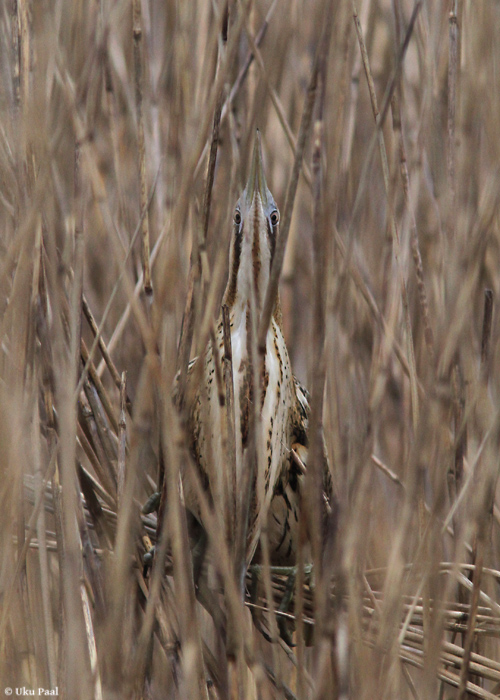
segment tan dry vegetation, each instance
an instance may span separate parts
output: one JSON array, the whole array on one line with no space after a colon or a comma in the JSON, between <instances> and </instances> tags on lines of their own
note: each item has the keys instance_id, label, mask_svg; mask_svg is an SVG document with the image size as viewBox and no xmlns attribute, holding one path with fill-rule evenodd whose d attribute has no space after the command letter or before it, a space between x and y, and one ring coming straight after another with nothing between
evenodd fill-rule
<instances>
[{"instance_id":1,"label":"tan dry vegetation","mask_svg":"<svg viewBox=\"0 0 500 700\"><path fill-rule=\"evenodd\" d=\"M226 2L43 1L11 0L0 8L1 93L0 163L0 687L57 689L64 698L248 698L399 698L500 697L500 512L496 493L499 462L500 328L495 308L500 294L499 223L500 6L491 0L435 3L406 0L324 0L230 1L227 41L222 39ZM228 557L215 513L210 534L218 582L226 591L224 620L214 624L196 597L176 479L187 458L180 420L170 400L185 309L194 313L190 358L202 351L225 284L232 211L244 179L256 125L261 130L270 187L283 215L300 132L307 137L281 278L284 325L294 371L311 390L317 417L322 417L338 499L337 525L326 560L310 582L299 567L289 614L317 625L295 633L293 648L278 633L268 594L274 590L273 610L282 603L287 577L264 567L256 595L248 582L245 608L228 573ZM168 536L152 571L143 576L142 556L156 534L156 515L141 516L141 507L157 483L158 431L163 433L169 495L165 525ZM214 120L221 94L223 106L213 188L206 186ZM299 128L317 55L319 72L311 127ZM82 294L112 358L105 363L82 305ZM149 248L153 295L144 294L142 252ZM257 621L272 640L266 642L247 612L254 605L266 608ZM241 73L256 36L261 47L248 72ZM377 130L368 82L378 103ZM303 515L312 533L317 513ZM205 241L208 190L212 196Z\"/></svg>"}]
</instances>

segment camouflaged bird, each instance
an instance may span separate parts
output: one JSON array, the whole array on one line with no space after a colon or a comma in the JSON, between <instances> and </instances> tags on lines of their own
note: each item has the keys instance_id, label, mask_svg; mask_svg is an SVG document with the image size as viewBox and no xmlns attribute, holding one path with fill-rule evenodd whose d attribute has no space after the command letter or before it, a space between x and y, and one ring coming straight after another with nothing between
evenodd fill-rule
<instances>
[{"instance_id":1,"label":"camouflaged bird","mask_svg":"<svg viewBox=\"0 0 500 700\"><path fill-rule=\"evenodd\" d=\"M205 354L190 363L187 382L201 375L193 370L198 361L204 362L201 382L194 388L188 428L191 438L191 449L198 468L215 508L226 518L231 511L236 518L241 510L244 470L248 468L249 430L253 398L253 384L251 353L248 334L257 327L260 315L270 278L270 271L278 235L279 211L265 180L259 132L257 132L249 178L245 190L236 204L230 249L229 276L223 302L229 309L231 336L234 397L234 423L235 465L229 464L223 438L227 409L220 403L217 382L223 372L224 339L222 313L216 324L215 343L209 342ZM268 332L263 366L260 370L260 432L255 443L266 453L256 463L250 497L247 536L246 563L250 563L257 549L262 525L267 517L267 529L272 565L294 564L298 535L298 522L304 467L307 463L309 401L307 392L293 375L282 328L280 304L277 298ZM201 521L197 499L186 484L184 489L185 505ZM325 460L325 491L331 490L328 466ZM234 518L228 529L229 534L235 531ZM220 367L220 373L216 373L216 362Z\"/></svg>"}]
</instances>

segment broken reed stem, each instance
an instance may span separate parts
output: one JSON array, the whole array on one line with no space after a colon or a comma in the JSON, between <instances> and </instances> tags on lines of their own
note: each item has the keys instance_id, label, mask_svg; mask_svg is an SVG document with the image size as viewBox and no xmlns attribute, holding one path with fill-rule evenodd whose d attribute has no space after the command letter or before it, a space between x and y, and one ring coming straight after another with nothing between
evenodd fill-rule
<instances>
[{"instance_id":1,"label":"broken reed stem","mask_svg":"<svg viewBox=\"0 0 500 700\"><path fill-rule=\"evenodd\" d=\"M97 389L91 381L87 380L84 384L84 393L87 398L91 410L91 414L87 414L87 418L92 418L96 424L98 438L106 452L106 456L111 466L117 457L117 441L118 425L116 416L113 417L114 426L112 430Z\"/></svg>"},{"instance_id":2,"label":"broken reed stem","mask_svg":"<svg viewBox=\"0 0 500 700\"><path fill-rule=\"evenodd\" d=\"M146 167L145 139L144 134L143 95L142 25L141 10L141 0L133 0L133 44L135 91L137 118L138 151L140 186L140 215L142 222L142 257L144 290L147 296L152 296L153 290L150 268L150 258L149 225Z\"/></svg>"},{"instance_id":3,"label":"broken reed stem","mask_svg":"<svg viewBox=\"0 0 500 700\"><path fill-rule=\"evenodd\" d=\"M91 359L85 342L82 337L80 346L81 358L84 366L88 366L88 376L92 382L95 388L113 428L116 433L118 433L118 423L112 406L106 391L100 379L97 374L95 367Z\"/></svg>"},{"instance_id":4,"label":"broken reed stem","mask_svg":"<svg viewBox=\"0 0 500 700\"><path fill-rule=\"evenodd\" d=\"M102 487L108 495L109 500L114 501L115 499L113 495L116 491L112 476L109 472L109 467L106 460L101 453L102 448L99 441L91 445L79 421L77 424L77 442L84 451L100 482ZM82 391L82 401L81 405L84 416L91 411L87 399ZM91 432L92 438L94 435L93 430Z\"/></svg>"},{"instance_id":5,"label":"broken reed stem","mask_svg":"<svg viewBox=\"0 0 500 700\"><path fill-rule=\"evenodd\" d=\"M449 14L449 53L448 76L448 113L447 117L448 129L448 155L447 159L449 198L448 225L450 240L454 238L456 234L457 213L456 210L457 199L456 194L456 158L455 143L456 109L457 73L458 53L458 32L457 9L458 0L449 0L450 11Z\"/></svg>"},{"instance_id":6,"label":"broken reed stem","mask_svg":"<svg viewBox=\"0 0 500 700\"><path fill-rule=\"evenodd\" d=\"M82 295L82 308L90 328L95 338L97 338L100 351L109 370L116 387L120 390L121 386L122 378L119 373L109 354L107 347L98 328L98 327L87 300L85 294ZM127 396L127 402L130 403L130 401Z\"/></svg>"},{"instance_id":7,"label":"broken reed stem","mask_svg":"<svg viewBox=\"0 0 500 700\"><path fill-rule=\"evenodd\" d=\"M370 458L374 465L384 473L392 482L396 484L400 487L405 491L406 489L405 485L393 471L388 467L377 457L371 453Z\"/></svg>"},{"instance_id":8,"label":"broken reed stem","mask_svg":"<svg viewBox=\"0 0 500 700\"><path fill-rule=\"evenodd\" d=\"M403 647L399 651L402 661L409 663L408 657L404 656L404 650L410 647L414 650L421 653L424 642L424 636L422 631L417 625L421 626L421 622L415 622L414 616L417 612L416 605L410 606L405 604L404 609L413 609L411 625L406 628L402 640ZM470 660L470 668L473 673L492 680L500 680L500 664L494 660L471 651ZM461 668L464 662L464 649L457 645L444 641L440 652L443 663ZM468 605L458 605L455 611L452 607L451 627L446 629L453 629L453 621L468 621L472 607ZM374 611L365 610L365 614L369 615L372 625L378 625L374 616L379 606L380 593L376 594L378 598L372 593L369 600ZM453 574L454 564L443 563L439 569L444 573ZM485 620L483 607L480 614L478 606L475 620L480 622L480 630ZM459 684L459 674L454 674L445 680L452 680L456 688ZM422 615L422 607L424 603L423 598L418 598L418 620ZM297 640L298 648L297 666L300 673L300 635ZM303 619L299 615L299 606L297 602L295 614L298 626ZM472 565L463 565L468 571L472 571L475 577L476 566ZM486 569L482 569L483 573L487 572L492 573L498 578L500 573ZM363 638L365 643L371 645L370 638L366 633ZM477 685L467 683L467 688L477 690ZM378 628L373 626L368 629L375 634ZM264 600L261 608L269 612ZM282 576L290 573L285 566ZM497 620L496 615L492 615L487 619ZM490 693L478 697L493 697ZM473 634L479 629L474 625ZM296 574L300 577L301 567ZM435 601L426 601L434 605ZM280 570L277 566L273 571ZM465 579L472 587L472 583ZM496 636L496 632L492 632L493 636ZM251 567L257 569L262 567ZM279 590L283 589L284 585Z\"/></svg>"}]
</instances>

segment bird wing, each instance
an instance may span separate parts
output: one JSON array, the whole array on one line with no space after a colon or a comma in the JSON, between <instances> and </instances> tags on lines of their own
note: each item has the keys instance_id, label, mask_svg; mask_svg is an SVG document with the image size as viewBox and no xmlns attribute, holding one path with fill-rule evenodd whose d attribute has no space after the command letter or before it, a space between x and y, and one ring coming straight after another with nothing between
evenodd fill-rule
<instances>
[{"instance_id":1,"label":"bird wing","mask_svg":"<svg viewBox=\"0 0 500 700\"><path fill-rule=\"evenodd\" d=\"M309 440L309 420L311 411L310 404L310 394L301 382L294 375L294 380L297 397L297 406L293 418L293 441L292 448L297 454L304 466L307 468ZM332 479L326 446L323 433L321 434L322 445L322 454L321 465L324 495L326 500L330 501L333 491Z\"/></svg>"},{"instance_id":2,"label":"bird wing","mask_svg":"<svg viewBox=\"0 0 500 700\"><path fill-rule=\"evenodd\" d=\"M287 469L283 472L276 486L270 506L268 521L268 536L272 564L276 566L286 566L295 564L298 541L298 531L299 515L309 454L309 442L310 396L307 390L295 376L294 381L297 401L292 413L292 438L290 448L290 458ZM323 438L322 455L323 497L326 515L330 508L330 501L332 494L332 481L324 439Z\"/></svg>"}]
</instances>

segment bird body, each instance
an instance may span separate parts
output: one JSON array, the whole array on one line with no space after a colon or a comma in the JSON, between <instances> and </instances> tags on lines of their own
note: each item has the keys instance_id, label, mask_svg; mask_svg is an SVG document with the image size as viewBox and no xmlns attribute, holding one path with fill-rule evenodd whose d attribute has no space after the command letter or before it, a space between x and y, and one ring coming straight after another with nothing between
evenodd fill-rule
<instances>
[{"instance_id":1,"label":"bird body","mask_svg":"<svg viewBox=\"0 0 500 700\"><path fill-rule=\"evenodd\" d=\"M246 313L243 318L230 313L234 396L234 427L235 464L230 466L224 444L224 426L227 411L218 399L215 363L221 361L223 351L222 318L218 322L216 337L216 354L211 343L205 354L204 374L191 419L194 457L216 508L227 519L241 511L241 503L245 495L242 491L246 482L250 489L250 506L247 537L247 560L251 559L257 547L262 520L268 512L277 485L286 480L290 465L290 449L293 429L292 418L296 398L294 382L290 371L288 354L281 329L274 319L267 338L263 375L260 391L261 408L257 440L258 449L263 449L264 457L256 460L253 479L248 485L243 472L248 466L247 451L251 448L249 444L253 393L252 365L247 352L248 335ZM236 527L233 521L228 528L234 532ZM187 493L186 498L188 507L193 508ZM275 524L280 531L281 521ZM281 535L273 540L280 541Z\"/></svg>"},{"instance_id":2,"label":"bird body","mask_svg":"<svg viewBox=\"0 0 500 700\"><path fill-rule=\"evenodd\" d=\"M237 530L235 520L245 511L242 505L245 498L249 499L246 558L248 564L257 550L262 525L266 521L272 561L276 564L294 563L302 474L292 459L292 448L306 461L307 450L307 424L309 409L307 393L293 376L281 324L281 314L278 300L268 329L264 357L258 359L255 338L269 279L278 231L279 212L265 181L259 135L257 131L249 181L235 208L233 236L231 242L229 276L223 303L228 307L230 320L234 406L234 460L228 454L227 408L220 399L223 372L224 338L222 312L204 355L197 360L204 363L203 372L195 373L193 364L189 375L202 378L195 390L189 421L193 456L215 509L223 516L229 535ZM197 518L201 518L195 496L188 489L184 490L186 505ZM252 435L252 421L255 417L256 435ZM257 450L250 452L252 436ZM257 408L254 402L256 393L261 404ZM247 469L252 469L252 479L248 478Z\"/></svg>"}]
</instances>

